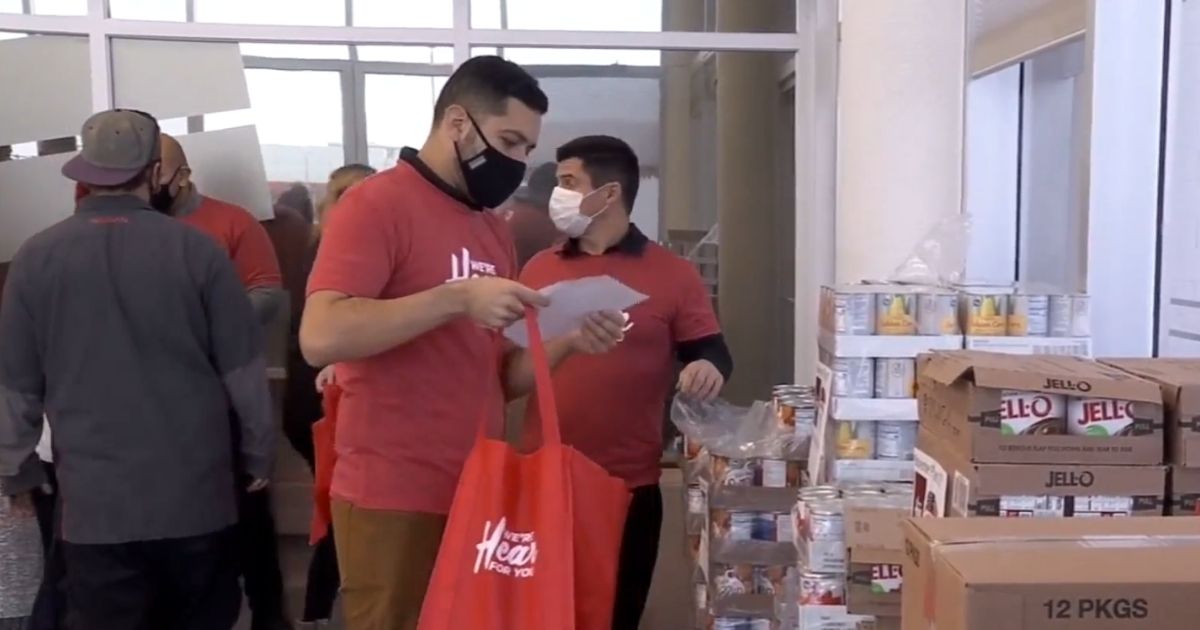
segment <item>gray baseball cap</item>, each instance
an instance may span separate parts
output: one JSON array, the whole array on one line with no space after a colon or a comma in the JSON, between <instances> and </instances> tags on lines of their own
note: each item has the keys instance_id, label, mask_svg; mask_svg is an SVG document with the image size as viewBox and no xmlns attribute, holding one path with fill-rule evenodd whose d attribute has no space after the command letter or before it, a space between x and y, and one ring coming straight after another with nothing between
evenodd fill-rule
<instances>
[{"instance_id":1,"label":"gray baseball cap","mask_svg":"<svg viewBox=\"0 0 1200 630\"><path fill-rule=\"evenodd\" d=\"M86 185L103 186L119 186L130 181L161 156L159 129L157 122L152 116L139 111L118 109L98 113L89 118L82 127L82 151L63 166L62 172L65 177Z\"/></svg>"}]
</instances>

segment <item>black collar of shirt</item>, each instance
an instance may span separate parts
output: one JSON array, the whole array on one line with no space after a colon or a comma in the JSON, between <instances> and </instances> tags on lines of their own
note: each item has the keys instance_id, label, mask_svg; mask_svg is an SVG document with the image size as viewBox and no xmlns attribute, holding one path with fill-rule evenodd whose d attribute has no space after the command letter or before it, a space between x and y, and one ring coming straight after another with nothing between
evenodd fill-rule
<instances>
[{"instance_id":1,"label":"black collar of shirt","mask_svg":"<svg viewBox=\"0 0 1200 630\"><path fill-rule=\"evenodd\" d=\"M426 180L445 194L472 210L483 211L483 207L476 203L461 191L451 185L439 176L425 163L420 159L418 149L405 147L401 150L400 161L408 164L413 168Z\"/></svg>"},{"instance_id":2,"label":"black collar of shirt","mask_svg":"<svg viewBox=\"0 0 1200 630\"><path fill-rule=\"evenodd\" d=\"M607 249L603 254L619 253L634 256L641 256L644 252L649 240L635 225L631 223L626 233L619 242ZM584 255L579 243L579 239L569 239L562 247L558 253L562 256L568 258Z\"/></svg>"},{"instance_id":3,"label":"black collar of shirt","mask_svg":"<svg viewBox=\"0 0 1200 630\"><path fill-rule=\"evenodd\" d=\"M99 212L132 211L144 210L156 212L146 200L131 194L111 195L103 195L91 194L77 201L76 212Z\"/></svg>"}]
</instances>

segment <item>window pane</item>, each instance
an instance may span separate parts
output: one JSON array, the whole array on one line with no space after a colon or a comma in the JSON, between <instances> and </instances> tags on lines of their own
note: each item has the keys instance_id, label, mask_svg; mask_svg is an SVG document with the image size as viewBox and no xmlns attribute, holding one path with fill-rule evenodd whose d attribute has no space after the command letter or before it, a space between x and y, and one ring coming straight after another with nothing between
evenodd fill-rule
<instances>
[{"instance_id":1,"label":"window pane","mask_svg":"<svg viewBox=\"0 0 1200 630\"><path fill-rule=\"evenodd\" d=\"M349 47L345 45L299 44L249 43L240 43L241 54L248 56L279 58L319 59L349 60Z\"/></svg>"},{"instance_id":2,"label":"window pane","mask_svg":"<svg viewBox=\"0 0 1200 630\"><path fill-rule=\"evenodd\" d=\"M267 176L272 183L304 182L309 183L324 182L330 171L344 163L341 80L337 72L246 69L246 78L251 100L251 110L206 115L204 121L205 132L250 124L256 125Z\"/></svg>"},{"instance_id":3,"label":"window pane","mask_svg":"<svg viewBox=\"0 0 1200 630\"><path fill-rule=\"evenodd\" d=\"M407 146L420 147L428 135L432 123L434 103L448 77L368 74L365 78L365 107L370 166L385 168L395 164L401 148Z\"/></svg>"},{"instance_id":4,"label":"window pane","mask_svg":"<svg viewBox=\"0 0 1200 630\"><path fill-rule=\"evenodd\" d=\"M504 57L521 65L583 65L606 66L618 65L631 66L659 66L661 62L661 51L655 50L570 49L532 48L504 48ZM496 54L496 48L472 48L472 55Z\"/></svg>"},{"instance_id":5,"label":"window pane","mask_svg":"<svg viewBox=\"0 0 1200 630\"><path fill-rule=\"evenodd\" d=\"M109 0L109 9L111 17L119 19L127 19L182 22L186 21L186 5L185 0Z\"/></svg>"},{"instance_id":6,"label":"window pane","mask_svg":"<svg viewBox=\"0 0 1200 630\"><path fill-rule=\"evenodd\" d=\"M75 16L87 15L87 0L32 0L31 8L33 14L42 15Z\"/></svg>"},{"instance_id":7,"label":"window pane","mask_svg":"<svg viewBox=\"0 0 1200 630\"><path fill-rule=\"evenodd\" d=\"M453 47L395 46L379 46L357 45L358 59L362 61L385 62L449 64L453 64Z\"/></svg>"},{"instance_id":8,"label":"window pane","mask_svg":"<svg viewBox=\"0 0 1200 630\"><path fill-rule=\"evenodd\" d=\"M197 22L211 22L237 24L262 24L340 26L345 25L345 5L343 0L195 0L195 18Z\"/></svg>"},{"instance_id":9,"label":"window pane","mask_svg":"<svg viewBox=\"0 0 1200 630\"><path fill-rule=\"evenodd\" d=\"M0 0L0 13L23 13L22 1L18 0Z\"/></svg>"},{"instance_id":10,"label":"window pane","mask_svg":"<svg viewBox=\"0 0 1200 630\"><path fill-rule=\"evenodd\" d=\"M424 28L451 28L453 21L453 0L350 0L353 4L353 23L358 26Z\"/></svg>"},{"instance_id":11,"label":"window pane","mask_svg":"<svg viewBox=\"0 0 1200 630\"><path fill-rule=\"evenodd\" d=\"M26 33L21 33L5 31L0 31L0 40L6 40L17 39L27 37Z\"/></svg>"}]
</instances>

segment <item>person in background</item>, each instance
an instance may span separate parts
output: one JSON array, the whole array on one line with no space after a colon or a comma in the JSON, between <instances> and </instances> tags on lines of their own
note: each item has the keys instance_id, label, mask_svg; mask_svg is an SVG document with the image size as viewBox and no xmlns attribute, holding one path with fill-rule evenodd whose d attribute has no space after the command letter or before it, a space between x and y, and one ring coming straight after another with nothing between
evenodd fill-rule
<instances>
[{"instance_id":1,"label":"person in background","mask_svg":"<svg viewBox=\"0 0 1200 630\"><path fill-rule=\"evenodd\" d=\"M517 254L518 268L522 268L535 254L552 246L563 238L549 217L548 206L551 194L556 184L556 165L552 162L547 162L534 169L530 174L527 182L514 196L507 219L514 238Z\"/></svg>"},{"instance_id":2,"label":"person in background","mask_svg":"<svg viewBox=\"0 0 1200 630\"><path fill-rule=\"evenodd\" d=\"M311 226L314 222L314 206L312 196L307 185L300 182L295 182L279 195L274 204L277 215L280 208L287 208L297 213Z\"/></svg>"},{"instance_id":3,"label":"person in background","mask_svg":"<svg viewBox=\"0 0 1200 630\"><path fill-rule=\"evenodd\" d=\"M325 195L318 208L321 225L306 221L300 214L280 205L284 200L282 195L276 207L276 218L264 224L274 244L283 276L283 282L289 294L292 313L288 340L287 381L283 407L283 429L290 443L315 472L315 460L312 425L323 416L322 401L317 385L318 370L308 365L301 354L299 344L299 328L305 301L304 288L311 270L318 246L321 226L325 221L329 208L352 186L376 172L372 167L360 164L350 164L334 170L330 175ZM311 627L319 627L331 618L340 582L333 535L327 535L315 546L308 570L306 592L301 622Z\"/></svg>"},{"instance_id":4,"label":"person in background","mask_svg":"<svg viewBox=\"0 0 1200 630\"><path fill-rule=\"evenodd\" d=\"M54 428L54 452L61 485L63 553L66 562L71 630L117 630L151 628L220 630L233 627L238 614L237 553L232 528L237 521L235 457L251 478L249 490L266 488L275 448L261 331L229 258L209 238L154 211L149 201L159 188L161 165L158 124L150 115L125 109L94 114L82 127L83 151L63 166L64 176L87 185L89 192L74 215L27 240L13 259L0 305L0 482L9 496L25 497L45 480L35 452L46 417ZM240 448L236 457L229 415L231 405L237 418Z\"/></svg>"},{"instance_id":5,"label":"person in background","mask_svg":"<svg viewBox=\"0 0 1200 630\"><path fill-rule=\"evenodd\" d=\"M183 148L175 138L162 134L162 164L160 186L150 201L154 207L209 236L232 260L260 323L264 326L273 322L284 306L286 299L278 263L271 241L262 225L246 209L201 194L191 179L191 168ZM276 531L269 492L243 492L240 497L239 535L245 592L252 612L252 630L285 630L291 627L285 612L283 578L280 570Z\"/></svg>"},{"instance_id":6,"label":"person in background","mask_svg":"<svg viewBox=\"0 0 1200 630\"><path fill-rule=\"evenodd\" d=\"M335 365L342 391L336 435L337 463L333 472L332 514L342 585L342 602L348 630L411 630L416 626L462 466L473 443L481 415L499 425L506 396L522 395L533 387L532 362L525 350L508 350L495 331L521 319L527 306L543 307L549 300L515 281L515 250L502 218L489 211L510 197L524 178L525 162L537 143L548 100L535 79L519 66L497 56L482 56L464 62L447 81L436 102L432 128L422 150L404 149L400 164L353 186L324 224L300 332L301 349L311 365ZM620 338L620 318L615 314L593 314L580 331L546 345L554 363L573 352L604 351Z\"/></svg>"},{"instance_id":7,"label":"person in background","mask_svg":"<svg viewBox=\"0 0 1200 630\"><path fill-rule=\"evenodd\" d=\"M695 267L649 239L630 221L641 177L638 158L626 143L610 136L587 136L570 141L557 150L557 186L550 200L550 216L570 241L535 256L521 273L521 281L534 289L587 276L609 275L650 298L629 310L624 342L605 355L571 357L554 375L555 391L562 420L562 438L614 475L623 478L633 493L620 558L613 630L638 628L656 564L662 519L662 494L658 485L663 447L662 414L678 361L685 364L676 384L681 395L707 400L717 396L732 371L732 359L723 337L707 291ZM525 425L535 439L539 425L537 405L528 406Z\"/></svg>"}]
</instances>

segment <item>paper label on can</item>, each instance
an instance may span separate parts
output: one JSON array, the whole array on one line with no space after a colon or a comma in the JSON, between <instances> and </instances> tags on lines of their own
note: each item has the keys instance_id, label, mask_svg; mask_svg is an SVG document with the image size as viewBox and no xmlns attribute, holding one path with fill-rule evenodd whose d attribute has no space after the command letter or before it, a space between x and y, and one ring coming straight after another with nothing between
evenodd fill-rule
<instances>
[{"instance_id":1,"label":"paper label on can","mask_svg":"<svg viewBox=\"0 0 1200 630\"><path fill-rule=\"evenodd\" d=\"M1132 516L1134 511L1134 499L1130 497L1106 496L1079 496L1074 498L1072 516L1080 517Z\"/></svg>"},{"instance_id":2,"label":"paper label on can","mask_svg":"<svg viewBox=\"0 0 1200 630\"><path fill-rule=\"evenodd\" d=\"M883 594L894 593L900 591L902 586L902 566L893 564L872 565L871 591L877 594Z\"/></svg>"},{"instance_id":3,"label":"paper label on can","mask_svg":"<svg viewBox=\"0 0 1200 630\"><path fill-rule=\"evenodd\" d=\"M1058 496L1002 496L999 501L1000 517L1032 517L1036 518L1051 517L1062 517L1067 516L1066 508L1067 498Z\"/></svg>"},{"instance_id":4,"label":"paper label on can","mask_svg":"<svg viewBox=\"0 0 1200 630\"><path fill-rule=\"evenodd\" d=\"M1135 406L1133 402L1108 399L1073 399L1069 401L1068 422L1068 432L1073 435L1080 435L1098 437L1113 437L1132 434L1135 416Z\"/></svg>"},{"instance_id":5,"label":"paper label on can","mask_svg":"<svg viewBox=\"0 0 1200 630\"><path fill-rule=\"evenodd\" d=\"M883 294L878 297L878 316L876 326L879 335L914 335L916 331L916 315L914 305L914 296L910 294Z\"/></svg>"},{"instance_id":6,"label":"paper label on can","mask_svg":"<svg viewBox=\"0 0 1200 630\"><path fill-rule=\"evenodd\" d=\"M707 508L707 504L705 494L703 490L697 486L693 486L688 488L688 510L690 514L704 514Z\"/></svg>"},{"instance_id":7,"label":"paper label on can","mask_svg":"<svg viewBox=\"0 0 1200 630\"><path fill-rule=\"evenodd\" d=\"M787 487L787 462L779 460L762 460L762 486L770 488L782 488Z\"/></svg>"},{"instance_id":8,"label":"paper label on can","mask_svg":"<svg viewBox=\"0 0 1200 630\"><path fill-rule=\"evenodd\" d=\"M1007 295L999 294L995 295L969 295L967 318L967 334L983 336L1003 336L1007 333L1006 301Z\"/></svg>"}]
</instances>

